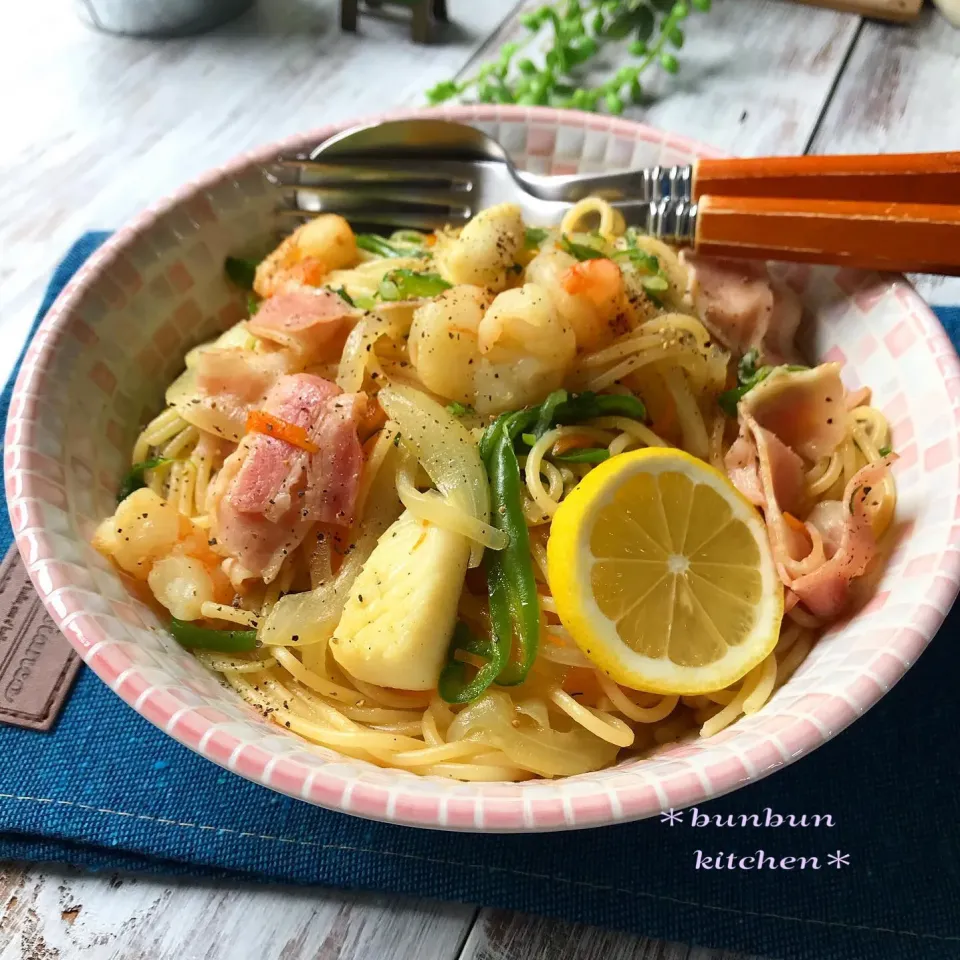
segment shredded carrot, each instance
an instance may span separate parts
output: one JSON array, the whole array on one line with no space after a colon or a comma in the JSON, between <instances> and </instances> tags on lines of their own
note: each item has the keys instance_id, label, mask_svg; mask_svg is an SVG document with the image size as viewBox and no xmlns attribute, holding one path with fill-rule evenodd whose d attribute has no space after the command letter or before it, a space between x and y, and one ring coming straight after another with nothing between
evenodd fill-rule
<instances>
[{"instance_id":1,"label":"shredded carrot","mask_svg":"<svg viewBox=\"0 0 960 960\"><path fill-rule=\"evenodd\" d=\"M434 246L437 242L437 237L435 233L427 235L424 242L426 246L430 247Z\"/></svg>"},{"instance_id":2,"label":"shredded carrot","mask_svg":"<svg viewBox=\"0 0 960 960\"><path fill-rule=\"evenodd\" d=\"M784 511L783 516L785 523L795 536L801 537L805 546L808 551L813 546L811 537L804 524L798 519L788 512Z\"/></svg>"},{"instance_id":3,"label":"shredded carrot","mask_svg":"<svg viewBox=\"0 0 960 960\"><path fill-rule=\"evenodd\" d=\"M676 405L672 395L668 391L664 391L666 400L665 409L661 411L661 416L653 421L650 428L660 437L673 439L678 425L678 421Z\"/></svg>"},{"instance_id":4,"label":"shredded carrot","mask_svg":"<svg viewBox=\"0 0 960 960\"><path fill-rule=\"evenodd\" d=\"M304 428L263 411L251 410L248 415L246 426L247 432L256 432L275 437L310 453L315 453L319 451L319 447L312 441Z\"/></svg>"},{"instance_id":5,"label":"shredded carrot","mask_svg":"<svg viewBox=\"0 0 960 960\"><path fill-rule=\"evenodd\" d=\"M425 540L427 535L426 529L420 535L418 539L415 543L411 549L411 553L416 551Z\"/></svg>"},{"instance_id":6,"label":"shredded carrot","mask_svg":"<svg viewBox=\"0 0 960 960\"><path fill-rule=\"evenodd\" d=\"M783 516L785 521L795 532L800 533L806 536L807 532L805 525L797 518L788 512L784 511Z\"/></svg>"},{"instance_id":7,"label":"shredded carrot","mask_svg":"<svg viewBox=\"0 0 960 960\"><path fill-rule=\"evenodd\" d=\"M373 434L377 434L387 421L386 413L375 398L368 398L365 414L358 427L358 436L366 438Z\"/></svg>"},{"instance_id":8,"label":"shredded carrot","mask_svg":"<svg viewBox=\"0 0 960 960\"><path fill-rule=\"evenodd\" d=\"M553 455L561 455L571 450L596 446L597 442L594 438L585 433L571 433L571 434L563 436L553 445L552 452Z\"/></svg>"}]
</instances>

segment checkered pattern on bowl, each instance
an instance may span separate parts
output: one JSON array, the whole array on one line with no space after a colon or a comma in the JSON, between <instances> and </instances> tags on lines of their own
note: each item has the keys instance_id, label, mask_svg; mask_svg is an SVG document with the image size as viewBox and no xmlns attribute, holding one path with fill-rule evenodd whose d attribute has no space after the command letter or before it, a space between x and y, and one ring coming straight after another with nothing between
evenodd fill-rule
<instances>
[{"instance_id":1,"label":"checkered pattern on bowl","mask_svg":"<svg viewBox=\"0 0 960 960\"><path fill-rule=\"evenodd\" d=\"M6 428L5 482L13 530L30 575L49 612L92 670L135 710L182 743L224 767L282 793L354 815L425 827L481 831L534 831L579 828L645 817L724 794L799 758L842 730L880 698L909 668L938 629L957 592L960 575L960 364L937 319L904 280L851 271L787 267L781 273L802 295L811 317L810 348L819 359L843 360L847 386L868 385L892 425L899 501L896 529L872 599L854 620L829 629L791 680L758 712L710 739L673 745L652 758L628 761L594 774L519 784L460 783L372 766L308 744L265 720L175 643L152 611L130 594L114 570L88 545L97 522L113 510L115 492L139 426L160 409L165 386L181 368L184 350L243 317L243 304L223 278L224 255L262 246L272 233L272 198L258 168L281 151L307 148L349 125L341 123L252 152L192 182L124 227L82 267L50 311L29 347L17 383ZM633 122L552 109L483 106L420 111L473 123L497 137L521 166L541 172L566 173L687 162L711 149Z\"/></svg>"}]
</instances>

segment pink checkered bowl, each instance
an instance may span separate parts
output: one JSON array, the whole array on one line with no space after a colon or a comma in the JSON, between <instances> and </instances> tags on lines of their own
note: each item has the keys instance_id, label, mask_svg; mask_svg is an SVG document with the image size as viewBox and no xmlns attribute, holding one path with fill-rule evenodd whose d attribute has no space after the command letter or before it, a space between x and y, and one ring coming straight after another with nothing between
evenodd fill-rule
<instances>
[{"instance_id":1,"label":"pink checkered bowl","mask_svg":"<svg viewBox=\"0 0 960 960\"><path fill-rule=\"evenodd\" d=\"M115 492L139 426L162 407L164 387L181 369L185 350L242 318L242 306L222 276L224 256L271 236L273 200L258 167L281 151L306 149L344 128L332 125L240 157L164 199L123 229L87 262L57 300L31 343L16 385L6 429L5 475L10 514L19 549L47 610L89 667L137 712L189 748L241 776L293 797L358 816L430 828L475 831L541 831L589 827L648 817L726 793L795 761L844 729L896 683L933 637L954 599L960 579L960 363L937 320L905 280L844 270L786 267L782 274L802 295L812 320L810 350L820 360L843 360L847 387L869 384L893 428L899 501L896 532L872 599L852 621L829 629L791 680L757 713L709 739L672 745L657 755L587 775L518 784L460 783L375 767L306 742L268 722L176 644L152 610L130 594L117 574L89 545L96 523L115 508ZM549 109L482 106L420 112L473 123L498 139L522 167L541 172L570 173L689 162L714 150L626 120Z\"/></svg>"}]
</instances>

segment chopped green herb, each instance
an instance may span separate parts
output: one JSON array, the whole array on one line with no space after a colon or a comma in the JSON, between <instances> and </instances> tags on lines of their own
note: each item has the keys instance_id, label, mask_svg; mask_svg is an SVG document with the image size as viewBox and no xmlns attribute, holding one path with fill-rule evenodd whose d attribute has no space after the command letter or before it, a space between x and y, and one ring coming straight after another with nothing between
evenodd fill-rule
<instances>
[{"instance_id":1,"label":"chopped green herb","mask_svg":"<svg viewBox=\"0 0 960 960\"><path fill-rule=\"evenodd\" d=\"M400 446L401 438L401 434L398 432L394 435L393 444L396 448Z\"/></svg>"},{"instance_id":2,"label":"chopped green herb","mask_svg":"<svg viewBox=\"0 0 960 960\"><path fill-rule=\"evenodd\" d=\"M521 440L528 446L532 448L536 443L538 438L535 434L531 433L522 433L521 436Z\"/></svg>"},{"instance_id":3,"label":"chopped green herb","mask_svg":"<svg viewBox=\"0 0 960 960\"><path fill-rule=\"evenodd\" d=\"M357 234L355 239L358 248L382 257L395 258L411 256L411 250L402 248L391 243L384 237L374 234Z\"/></svg>"},{"instance_id":4,"label":"chopped green herb","mask_svg":"<svg viewBox=\"0 0 960 960\"><path fill-rule=\"evenodd\" d=\"M338 288L333 289L333 292L337 293L346 303L352 307L357 306L354 300L343 285Z\"/></svg>"},{"instance_id":5,"label":"chopped green herb","mask_svg":"<svg viewBox=\"0 0 960 960\"><path fill-rule=\"evenodd\" d=\"M259 309L261 301L254 293L249 293L247 299L248 316L252 318L256 314Z\"/></svg>"},{"instance_id":6,"label":"chopped green herb","mask_svg":"<svg viewBox=\"0 0 960 960\"><path fill-rule=\"evenodd\" d=\"M573 449L565 453L553 455L551 459L556 460L575 463L586 463L597 464L603 462L610 458L610 451L606 448L580 448Z\"/></svg>"},{"instance_id":7,"label":"chopped green herb","mask_svg":"<svg viewBox=\"0 0 960 960\"><path fill-rule=\"evenodd\" d=\"M744 353L738 364L737 371L738 382L741 384L745 383L752 379L757 373L757 365L759 358L759 353L758 349L754 347Z\"/></svg>"},{"instance_id":8,"label":"chopped green herb","mask_svg":"<svg viewBox=\"0 0 960 960\"><path fill-rule=\"evenodd\" d=\"M657 274L660 269L659 259L655 256L635 247L629 247L625 249L616 251L613 255L613 260L627 260L631 265L648 273L653 274Z\"/></svg>"},{"instance_id":9,"label":"chopped green herb","mask_svg":"<svg viewBox=\"0 0 960 960\"><path fill-rule=\"evenodd\" d=\"M739 386L720 394L718 398L719 405L725 414L731 417L737 417L737 408L740 401L746 394L776 371L781 370L788 372L798 372L810 369L802 365L783 365L775 367L767 365L757 367L759 352L755 347L745 353L738 364L738 378Z\"/></svg>"},{"instance_id":10,"label":"chopped green herb","mask_svg":"<svg viewBox=\"0 0 960 960\"><path fill-rule=\"evenodd\" d=\"M249 259L227 256L224 263L224 269L229 279L235 284L243 289L252 290L258 263Z\"/></svg>"},{"instance_id":11,"label":"chopped green herb","mask_svg":"<svg viewBox=\"0 0 960 960\"><path fill-rule=\"evenodd\" d=\"M145 472L175 461L170 458L156 457L133 464L122 480L117 493L117 503L121 502L136 490L146 486Z\"/></svg>"},{"instance_id":12,"label":"chopped green herb","mask_svg":"<svg viewBox=\"0 0 960 960\"><path fill-rule=\"evenodd\" d=\"M446 406L447 411L451 413L453 416L460 417L471 415L475 412L472 406L456 401L454 401Z\"/></svg>"},{"instance_id":13,"label":"chopped green herb","mask_svg":"<svg viewBox=\"0 0 960 960\"><path fill-rule=\"evenodd\" d=\"M737 408L740 401L749 391L769 376L774 368L767 366L759 368L748 380L737 387L722 393L718 396L718 403L724 413L731 418L737 417Z\"/></svg>"},{"instance_id":14,"label":"chopped green herb","mask_svg":"<svg viewBox=\"0 0 960 960\"><path fill-rule=\"evenodd\" d=\"M452 286L437 273L421 273L406 269L397 269L387 273L381 281L378 290L379 299L388 302L437 296Z\"/></svg>"},{"instance_id":15,"label":"chopped green herb","mask_svg":"<svg viewBox=\"0 0 960 960\"><path fill-rule=\"evenodd\" d=\"M642 286L647 293L662 293L669 289L669 282L666 277L661 274L645 277L642 281Z\"/></svg>"},{"instance_id":16,"label":"chopped green herb","mask_svg":"<svg viewBox=\"0 0 960 960\"><path fill-rule=\"evenodd\" d=\"M527 227L525 233L525 247L528 249L537 249L549 235L549 231L543 228Z\"/></svg>"},{"instance_id":17,"label":"chopped green herb","mask_svg":"<svg viewBox=\"0 0 960 960\"><path fill-rule=\"evenodd\" d=\"M892 452L892 447L889 445L885 445L879 448L878 452L881 457L889 456Z\"/></svg>"},{"instance_id":18,"label":"chopped green herb","mask_svg":"<svg viewBox=\"0 0 960 960\"><path fill-rule=\"evenodd\" d=\"M565 234L560 237L559 245L562 250L573 256L579 261L583 261L591 259L607 259L606 255L602 252L591 246L572 242Z\"/></svg>"}]
</instances>

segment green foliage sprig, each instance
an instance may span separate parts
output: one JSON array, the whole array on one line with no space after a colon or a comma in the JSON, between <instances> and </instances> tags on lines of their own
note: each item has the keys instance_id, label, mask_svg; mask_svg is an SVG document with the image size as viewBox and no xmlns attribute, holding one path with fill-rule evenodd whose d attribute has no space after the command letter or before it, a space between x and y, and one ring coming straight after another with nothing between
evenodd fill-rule
<instances>
[{"instance_id":1,"label":"green foliage sprig","mask_svg":"<svg viewBox=\"0 0 960 960\"><path fill-rule=\"evenodd\" d=\"M626 102L640 102L645 94L640 78L654 63L669 74L677 73L680 65L674 52L684 45L683 23L692 10L705 13L711 9L711 0L555 0L519 18L528 35L521 41L504 44L496 61L483 64L475 74L464 79L442 81L426 93L430 103L435 104L456 98L487 103L510 103L564 107L595 111L605 107L609 113L621 114ZM637 62L618 69L614 76L595 86L583 85L585 73L606 44L621 41ZM522 52L542 35L546 42L546 53L539 64Z\"/></svg>"}]
</instances>

